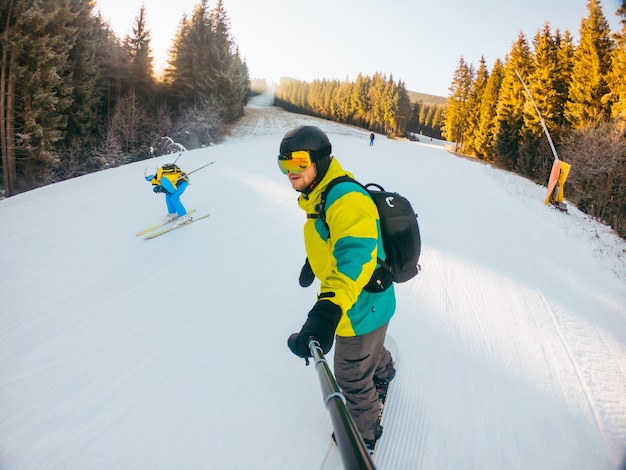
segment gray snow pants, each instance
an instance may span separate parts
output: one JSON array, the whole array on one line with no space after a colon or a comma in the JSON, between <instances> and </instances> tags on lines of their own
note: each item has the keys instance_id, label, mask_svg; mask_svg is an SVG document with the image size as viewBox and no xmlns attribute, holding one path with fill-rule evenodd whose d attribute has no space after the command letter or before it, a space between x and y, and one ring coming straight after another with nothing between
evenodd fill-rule
<instances>
[{"instance_id":1,"label":"gray snow pants","mask_svg":"<svg viewBox=\"0 0 626 470\"><path fill-rule=\"evenodd\" d=\"M388 323L376 330L363 336L345 337L336 336L334 359L334 369L336 381L346 397L347 407L356 425L364 439L374 440L380 409L378 397L373 379L386 379L393 368L392 357L384 345Z\"/></svg>"}]
</instances>

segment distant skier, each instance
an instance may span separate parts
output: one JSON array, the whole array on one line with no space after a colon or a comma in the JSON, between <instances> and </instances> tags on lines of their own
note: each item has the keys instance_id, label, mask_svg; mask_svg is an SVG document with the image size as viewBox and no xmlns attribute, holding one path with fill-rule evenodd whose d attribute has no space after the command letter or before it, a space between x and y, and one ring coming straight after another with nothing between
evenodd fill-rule
<instances>
[{"instance_id":1,"label":"distant skier","mask_svg":"<svg viewBox=\"0 0 626 470\"><path fill-rule=\"evenodd\" d=\"M159 168L155 167L148 167L144 173L145 179L153 185L153 191L156 193L165 193L165 199L168 213L164 221L172 221L176 219L175 227L188 223L192 221L192 217L188 215L185 208L180 200L181 195L183 194L189 184L189 176L175 164L165 164Z\"/></svg>"},{"instance_id":2,"label":"distant skier","mask_svg":"<svg viewBox=\"0 0 626 470\"><path fill-rule=\"evenodd\" d=\"M373 146L374 145L375 135L373 132L370 135L370 146Z\"/></svg>"}]
</instances>

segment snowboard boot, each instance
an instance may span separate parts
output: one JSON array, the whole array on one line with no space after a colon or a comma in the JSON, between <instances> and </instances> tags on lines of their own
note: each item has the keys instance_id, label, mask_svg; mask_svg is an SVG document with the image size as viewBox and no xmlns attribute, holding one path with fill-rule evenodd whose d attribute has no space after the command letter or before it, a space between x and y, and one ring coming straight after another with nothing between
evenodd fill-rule
<instances>
[{"instance_id":1,"label":"snowboard boot","mask_svg":"<svg viewBox=\"0 0 626 470\"><path fill-rule=\"evenodd\" d=\"M396 370L391 363L388 369L388 374L386 378L381 379L374 377L373 381L380 400L384 405L386 397L389 384L394 378L396 373Z\"/></svg>"},{"instance_id":2,"label":"snowboard boot","mask_svg":"<svg viewBox=\"0 0 626 470\"><path fill-rule=\"evenodd\" d=\"M376 443L381 437L383 433L383 427L380 423L380 415L374 425L374 439L372 440L368 439L364 439L367 448L370 455L374 454Z\"/></svg>"},{"instance_id":3,"label":"snowboard boot","mask_svg":"<svg viewBox=\"0 0 626 470\"><path fill-rule=\"evenodd\" d=\"M375 433L375 439L371 440L367 439L363 439L369 454L372 455L374 451L376 443L382 435L383 431L383 426L380 425L380 417L376 423L377 430ZM337 446L338 444L337 442L334 431L331 435L333 441Z\"/></svg>"}]
</instances>

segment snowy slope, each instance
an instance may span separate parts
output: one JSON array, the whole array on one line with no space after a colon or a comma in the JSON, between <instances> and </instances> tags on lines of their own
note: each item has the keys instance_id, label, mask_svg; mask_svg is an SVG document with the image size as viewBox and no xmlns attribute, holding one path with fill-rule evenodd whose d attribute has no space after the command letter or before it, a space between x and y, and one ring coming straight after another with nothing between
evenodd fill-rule
<instances>
[{"instance_id":1,"label":"snowy slope","mask_svg":"<svg viewBox=\"0 0 626 470\"><path fill-rule=\"evenodd\" d=\"M214 159L216 163L194 174L183 201L189 209L212 213L209 218L154 240L144 241L134 234L161 219L166 213L162 195L155 195L143 178L145 161L59 183L0 201L0 469L318 469L332 430L314 369L292 355L285 345L288 334L299 329L315 299L315 286L302 290L296 281L305 255L300 233L304 217L296 204L296 194L275 165L279 143L285 131L302 123L316 123L330 134L334 155L364 183L375 181L410 198L418 212L423 237L422 274L397 288L398 309L389 330L402 348L402 360L377 461L379 469L617 469L623 461L626 438L626 243L573 208L566 215L544 206L545 188L489 166L450 155L438 144L389 141L380 136L370 148L366 131L279 111L261 97L246 108L246 117L222 145L184 153L177 162L189 172Z\"/></svg>"}]
</instances>

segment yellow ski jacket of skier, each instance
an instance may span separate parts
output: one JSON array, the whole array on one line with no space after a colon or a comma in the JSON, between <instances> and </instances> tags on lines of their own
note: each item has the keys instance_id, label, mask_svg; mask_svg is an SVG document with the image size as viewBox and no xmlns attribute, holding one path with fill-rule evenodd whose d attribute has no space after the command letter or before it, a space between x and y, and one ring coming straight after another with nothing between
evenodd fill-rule
<instances>
[{"instance_id":1,"label":"yellow ski jacket of skier","mask_svg":"<svg viewBox=\"0 0 626 470\"><path fill-rule=\"evenodd\" d=\"M189 179L186 173L176 165L168 164L159 168L156 174L151 181L151 184L163 186L168 192L174 192L178 189L178 185L183 181L189 183Z\"/></svg>"},{"instance_id":2,"label":"yellow ski jacket of skier","mask_svg":"<svg viewBox=\"0 0 626 470\"><path fill-rule=\"evenodd\" d=\"M304 239L307 256L313 272L321 282L319 298L330 300L341 308L342 315L336 331L338 336L360 336L375 330L387 323L394 314L396 302L393 285L383 292L371 293L363 290L377 266L377 255L384 259L384 250L380 233L380 220L375 204L365 189L353 182L343 182L334 186L327 196L326 207L326 219L330 232L321 219L316 217L323 192L330 181L342 175L353 176L342 168L338 161L333 157L327 172L318 186L309 195L301 194L297 203L309 215L304 226Z\"/></svg>"}]
</instances>

